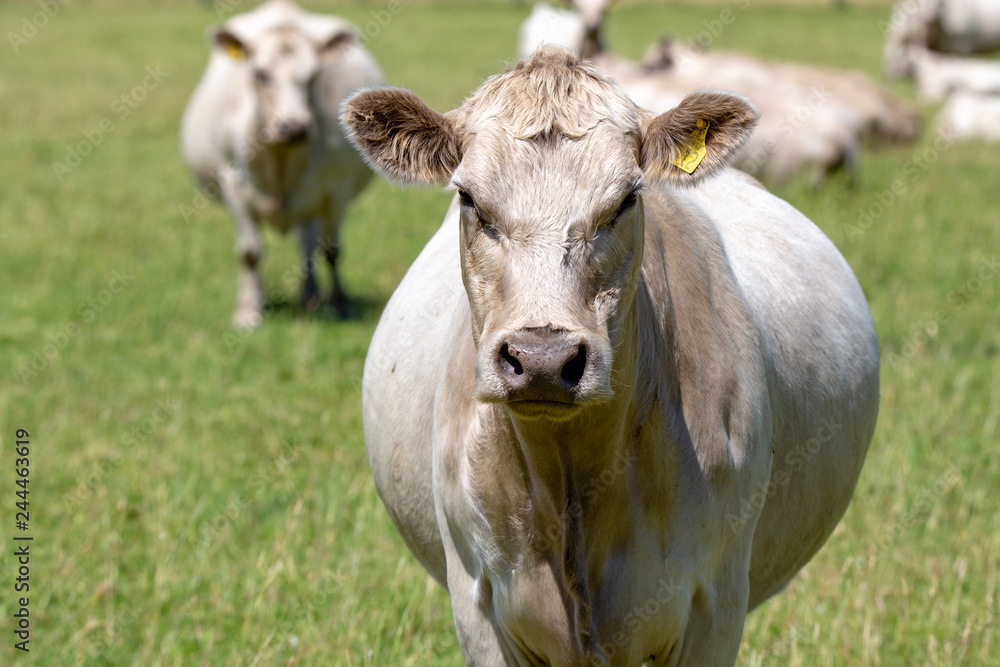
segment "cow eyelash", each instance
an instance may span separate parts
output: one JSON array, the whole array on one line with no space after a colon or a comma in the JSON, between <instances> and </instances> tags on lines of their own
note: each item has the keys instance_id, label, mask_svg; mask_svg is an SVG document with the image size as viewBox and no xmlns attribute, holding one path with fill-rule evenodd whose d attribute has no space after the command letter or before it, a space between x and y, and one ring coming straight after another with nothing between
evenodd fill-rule
<instances>
[{"instance_id":1,"label":"cow eyelash","mask_svg":"<svg viewBox=\"0 0 1000 667\"><path fill-rule=\"evenodd\" d=\"M491 238L496 238L497 233L492 223L482 216L475 202L466 190L459 188L457 191L461 205L471 210L475 215L481 229Z\"/></svg>"},{"instance_id":2,"label":"cow eyelash","mask_svg":"<svg viewBox=\"0 0 1000 667\"><path fill-rule=\"evenodd\" d=\"M622 216L634 207L637 201L637 190L632 190L626 195L613 215L607 221L603 226L609 228L615 227L615 225Z\"/></svg>"},{"instance_id":3,"label":"cow eyelash","mask_svg":"<svg viewBox=\"0 0 1000 667\"><path fill-rule=\"evenodd\" d=\"M460 201L462 205L477 210L476 204L470 195L466 191L462 189L458 189L458 194Z\"/></svg>"},{"instance_id":4,"label":"cow eyelash","mask_svg":"<svg viewBox=\"0 0 1000 667\"><path fill-rule=\"evenodd\" d=\"M624 198L618 208L614 216L614 220L616 220L634 207L637 201L637 191L632 189Z\"/></svg>"}]
</instances>

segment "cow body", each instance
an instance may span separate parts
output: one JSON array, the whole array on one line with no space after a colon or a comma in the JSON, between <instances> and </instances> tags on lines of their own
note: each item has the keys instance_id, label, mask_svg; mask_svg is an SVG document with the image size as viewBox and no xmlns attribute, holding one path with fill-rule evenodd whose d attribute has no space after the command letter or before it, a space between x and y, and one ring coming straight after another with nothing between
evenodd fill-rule
<instances>
[{"instance_id":1,"label":"cow body","mask_svg":"<svg viewBox=\"0 0 1000 667\"><path fill-rule=\"evenodd\" d=\"M1000 142L1000 95L984 95L963 91L959 91L950 96L940 112L936 121L941 131L960 140L984 140L992 142Z\"/></svg>"},{"instance_id":2,"label":"cow body","mask_svg":"<svg viewBox=\"0 0 1000 667\"><path fill-rule=\"evenodd\" d=\"M749 177L732 170L689 191L675 188L688 177L660 162L658 131L686 118L710 119L705 173L694 181L720 170L744 140L748 105L737 98L699 93L659 118L637 110L597 69L548 47L510 72L490 80L463 108L439 118L434 143L457 127L457 153L439 152L423 177L413 177L417 140L377 138L387 127L412 120L411 102L358 95L345 105L345 121L373 164L399 179L432 180L449 176L459 192L442 225L407 274L382 315L366 360L363 390L365 436L377 488L407 545L450 594L463 653L468 664L717 665L735 661L746 612L782 588L825 541L847 506L874 428L878 397L878 345L863 294L846 263L816 227ZM544 104L550 94L584 110L514 143L490 113L511 104ZM637 112L642 145L637 152L610 139L619 126L628 134ZM589 101L615 98L622 109L591 125ZM613 175L636 169L637 155L645 180L638 193ZM557 136L575 122L590 129L576 139ZM389 145L409 147L393 161L379 151ZM520 86L526 76L537 95L504 88ZM511 150L488 160L493 141ZM524 119L547 115L530 109Z\"/></svg>"},{"instance_id":3,"label":"cow body","mask_svg":"<svg viewBox=\"0 0 1000 667\"><path fill-rule=\"evenodd\" d=\"M317 292L311 256L321 247L334 273L330 302L343 315L349 306L336 272L340 222L348 202L370 181L372 174L344 136L337 122L338 105L350 92L382 83L381 73L370 56L354 43L355 29L343 19L307 13L288 2L273 0L252 12L232 18L214 36L214 47L206 72L190 100L182 122L182 148L187 164L208 193L217 194L234 218L237 232L237 249L243 271L234 325L249 328L260 323L264 297L257 266L263 254L260 226L265 221L284 233L295 227L300 231L304 257L302 269L304 304L316 306Z\"/></svg>"}]
</instances>

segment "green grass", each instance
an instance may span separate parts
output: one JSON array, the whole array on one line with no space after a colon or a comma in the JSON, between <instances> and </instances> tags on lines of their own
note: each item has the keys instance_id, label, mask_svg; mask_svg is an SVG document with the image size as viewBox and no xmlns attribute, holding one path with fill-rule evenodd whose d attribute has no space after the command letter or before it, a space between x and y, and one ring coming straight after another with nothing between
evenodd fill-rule
<instances>
[{"instance_id":1,"label":"green grass","mask_svg":"<svg viewBox=\"0 0 1000 667\"><path fill-rule=\"evenodd\" d=\"M269 233L264 281L279 294L263 328L242 339L229 329L237 276L231 221L213 204L185 222L180 206L193 204L196 191L178 156L179 114L205 63L204 28L217 20L210 4L69 2L15 55L6 36L39 9L33 1L0 4L0 375L0 615L7 619L1 664L229 664L460 665L448 600L410 556L376 497L367 464L360 419L360 381L367 344L386 300L443 215L447 197L436 191L403 190L376 181L354 205L344 233L343 276L362 306L362 319L343 323L302 316L294 307L298 286L284 276L298 262L296 241ZM911 181L903 165L934 145L931 128L916 145L864 153L859 187L837 182L817 193L798 183L779 191L826 230L854 268L871 303L883 350L882 416L854 502L830 542L790 587L748 618L740 665L995 665L1000 539L998 437L1000 316L997 275L972 284L982 260L1000 256L996 150L967 143L946 148ZM513 55L517 27L529 7L497 1L410 4L369 44L392 83L413 89L440 111L452 107ZM839 12L820 0L780 6L754 2L715 38L712 47L878 72L885 4L857 3ZM734 2L650 2L628 2L609 18L609 40L622 53L635 57L664 30L693 36ZM13 645L14 431L31 431L31 654L22 656ZM106 119L114 125L77 167L59 179L51 167ZM167 73L125 117L114 103L143 82L150 65ZM908 188L860 233L851 227L899 178ZM383 4L354 2L323 7L362 23Z\"/></svg>"}]
</instances>

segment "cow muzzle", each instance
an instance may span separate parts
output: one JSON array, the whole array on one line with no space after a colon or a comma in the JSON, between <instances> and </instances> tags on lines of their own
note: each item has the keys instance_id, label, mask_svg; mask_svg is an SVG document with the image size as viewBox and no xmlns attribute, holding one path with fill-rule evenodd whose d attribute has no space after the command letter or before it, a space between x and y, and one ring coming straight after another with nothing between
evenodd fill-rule
<instances>
[{"instance_id":1,"label":"cow muzzle","mask_svg":"<svg viewBox=\"0 0 1000 667\"><path fill-rule=\"evenodd\" d=\"M572 332L545 327L502 331L491 337L486 345L481 346L477 361L477 378L476 397L483 401L504 403L516 414L523 417L564 419L569 417L585 403L602 400L611 396L608 368L608 350L595 335L583 332Z\"/></svg>"},{"instance_id":2,"label":"cow muzzle","mask_svg":"<svg viewBox=\"0 0 1000 667\"><path fill-rule=\"evenodd\" d=\"M276 123L273 130L274 143L284 145L293 145L303 143L309 139L311 127L309 122L296 121L292 120L283 120Z\"/></svg>"}]
</instances>

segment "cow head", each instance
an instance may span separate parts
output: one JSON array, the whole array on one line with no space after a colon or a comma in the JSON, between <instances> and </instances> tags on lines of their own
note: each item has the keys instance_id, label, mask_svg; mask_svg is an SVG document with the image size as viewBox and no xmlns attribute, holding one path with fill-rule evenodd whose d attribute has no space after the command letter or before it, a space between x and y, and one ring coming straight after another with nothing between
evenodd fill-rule
<instances>
[{"instance_id":1,"label":"cow head","mask_svg":"<svg viewBox=\"0 0 1000 667\"><path fill-rule=\"evenodd\" d=\"M226 26L214 33L214 44L228 57L243 64L251 77L262 140L267 145L290 145L300 143L310 138L315 129L316 122L311 99L313 86L325 63L336 57L355 40L354 31L342 22L324 21L307 29L288 23L258 33L251 38L233 26Z\"/></svg>"},{"instance_id":2,"label":"cow head","mask_svg":"<svg viewBox=\"0 0 1000 667\"><path fill-rule=\"evenodd\" d=\"M448 182L457 192L460 211L461 267L472 315L472 333L477 346L476 395L480 400L504 403L521 417L569 418L581 405L611 398L614 357L640 281L644 233L643 188L653 180L689 185L721 169L748 138L757 119L756 109L742 97L716 92L694 92L676 108L659 116L638 109L602 71L557 47L548 46L505 73L490 78L461 108L443 115L430 110L414 94L394 88L358 92L343 105L341 118L352 140L375 168L392 179L412 183ZM688 152L701 149L701 161L689 172L676 166Z\"/></svg>"}]
</instances>

